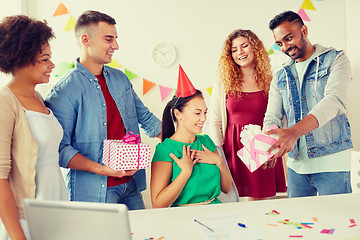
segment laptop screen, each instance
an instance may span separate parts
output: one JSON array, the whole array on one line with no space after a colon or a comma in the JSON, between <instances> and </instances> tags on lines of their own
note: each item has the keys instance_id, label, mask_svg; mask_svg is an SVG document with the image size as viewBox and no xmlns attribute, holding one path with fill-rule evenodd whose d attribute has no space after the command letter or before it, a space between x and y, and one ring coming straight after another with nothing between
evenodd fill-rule
<instances>
[{"instance_id":1,"label":"laptop screen","mask_svg":"<svg viewBox=\"0 0 360 240\"><path fill-rule=\"evenodd\" d=\"M128 216L128 210L125 204L111 204L99 203L81 202L51 201L28 199L24 199L24 205L26 217L29 227L31 239L36 240L64 240L62 239L70 240L74 239L100 240L112 239L131 240L131 234Z\"/></svg>"}]
</instances>

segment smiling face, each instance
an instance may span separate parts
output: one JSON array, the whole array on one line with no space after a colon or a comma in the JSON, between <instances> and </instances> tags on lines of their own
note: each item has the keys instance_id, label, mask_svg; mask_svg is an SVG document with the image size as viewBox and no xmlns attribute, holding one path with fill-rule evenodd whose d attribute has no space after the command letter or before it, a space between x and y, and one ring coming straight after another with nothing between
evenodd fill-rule
<instances>
[{"instance_id":1,"label":"smiling face","mask_svg":"<svg viewBox=\"0 0 360 240\"><path fill-rule=\"evenodd\" d=\"M232 40L231 50L233 59L236 64L243 68L248 67L254 67L255 54L254 53L253 48L250 42L247 38L240 36Z\"/></svg>"},{"instance_id":2,"label":"smiling face","mask_svg":"<svg viewBox=\"0 0 360 240\"><path fill-rule=\"evenodd\" d=\"M308 32L307 31L307 27L296 22L291 22L285 21L273 30L273 34L276 44L280 47L281 51L290 57L298 62L304 61L310 57L313 52L311 51L312 47L310 43L308 42L307 37Z\"/></svg>"},{"instance_id":3,"label":"smiling face","mask_svg":"<svg viewBox=\"0 0 360 240\"><path fill-rule=\"evenodd\" d=\"M198 134L202 132L203 126L207 118L206 116L207 112L207 107L203 98L199 96L195 96L197 97L192 98L186 105L180 113L176 108L174 112L177 120L178 125L178 129L181 129L186 131L189 133L194 134Z\"/></svg>"},{"instance_id":4,"label":"smiling face","mask_svg":"<svg viewBox=\"0 0 360 240\"><path fill-rule=\"evenodd\" d=\"M84 45L86 45L87 49L87 53L88 59L94 63L101 65L110 63L112 61L112 57L115 51L119 49L119 46L117 42L117 31L115 26L104 22L100 22L96 25L87 28L91 30L91 32L87 34Z\"/></svg>"},{"instance_id":5,"label":"smiling face","mask_svg":"<svg viewBox=\"0 0 360 240\"><path fill-rule=\"evenodd\" d=\"M52 56L51 49L49 43L46 43L42 48L41 52L37 54L36 59L34 64L30 64L23 68L18 71L24 76L26 76L26 81L31 81L34 85L44 83L48 83L50 78L50 74L55 66L51 60L51 54Z\"/></svg>"}]
</instances>

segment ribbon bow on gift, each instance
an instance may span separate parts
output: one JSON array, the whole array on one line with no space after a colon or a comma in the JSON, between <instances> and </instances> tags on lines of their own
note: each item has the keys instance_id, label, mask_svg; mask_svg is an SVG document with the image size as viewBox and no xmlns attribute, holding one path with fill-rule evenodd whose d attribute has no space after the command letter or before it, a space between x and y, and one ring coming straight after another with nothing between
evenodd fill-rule
<instances>
[{"instance_id":1,"label":"ribbon bow on gift","mask_svg":"<svg viewBox=\"0 0 360 240\"><path fill-rule=\"evenodd\" d=\"M129 144L137 144L138 148L137 161L137 168L135 169L139 169L140 161L140 147L139 143L141 143L141 138L140 140L139 134L134 134L133 132L129 131L122 139L123 142Z\"/></svg>"},{"instance_id":2,"label":"ribbon bow on gift","mask_svg":"<svg viewBox=\"0 0 360 240\"><path fill-rule=\"evenodd\" d=\"M129 131L122 139L122 140L124 143L133 144L138 144L141 142L141 138L140 140L139 134L134 134L133 132Z\"/></svg>"}]
</instances>

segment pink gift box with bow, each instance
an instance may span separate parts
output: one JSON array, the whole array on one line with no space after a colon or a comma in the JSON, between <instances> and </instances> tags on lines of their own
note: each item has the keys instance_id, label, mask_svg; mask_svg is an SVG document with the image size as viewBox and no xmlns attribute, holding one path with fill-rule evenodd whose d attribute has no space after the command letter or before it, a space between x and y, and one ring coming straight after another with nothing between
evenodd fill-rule
<instances>
[{"instance_id":1,"label":"pink gift box with bow","mask_svg":"<svg viewBox=\"0 0 360 240\"><path fill-rule=\"evenodd\" d=\"M103 154L102 163L117 171L121 170L125 170L144 169L149 167L151 161L150 156L151 149L150 145L142 143L140 139L138 134L134 135L131 131L124 136L122 140L104 140L103 150Z\"/></svg>"},{"instance_id":2,"label":"pink gift box with bow","mask_svg":"<svg viewBox=\"0 0 360 240\"><path fill-rule=\"evenodd\" d=\"M250 124L251 125L246 125L241 133L241 142L244 146L243 148L237 151L237 155L243 162L249 170L250 172L254 172L256 170L262 165L269 159L275 155L279 150L278 148L274 149L271 153L267 153L267 150L278 140L278 136L274 134L268 135L264 133L258 125L254 125ZM274 125L267 130L277 129L278 127Z\"/></svg>"}]
</instances>

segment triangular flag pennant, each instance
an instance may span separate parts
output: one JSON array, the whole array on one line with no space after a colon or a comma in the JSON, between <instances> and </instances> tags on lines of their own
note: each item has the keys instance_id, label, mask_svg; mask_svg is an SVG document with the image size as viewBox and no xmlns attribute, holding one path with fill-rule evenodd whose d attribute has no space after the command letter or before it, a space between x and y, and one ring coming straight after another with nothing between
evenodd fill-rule
<instances>
[{"instance_id":1,"label":"triangular flag pennant","mask_svg":"<svg viewBox=\"0 0 360 240\"><path fill-rule=\"evenodd\" d=\"M53 15L54 17L56 16L65 15L63 14L68 14L69 12L68 10L63 3L60 3L55 11Z\"/></svg>"},{"instance_id":2,"label":"triangular flag pennant","mask_svg":"<svg viewBox=\"0 0 360 240\"><path fill-rule=\"evenodd\" d=\"M272 48L268 51L268 55L274 54L274 52Z\"/></svg>"},{"instance_id":3,"label":"triangular flag pennant","mask_svg":"<svg viewBox=\"0 0 360 240\"><path fill-rule=\"evenodd\" d=\"M170 93L172 90L172 88L167 87L159 85L161 97L162 103Z\"/></svg>"},{"instance_id":4,"label":"triangular flag pennant","mask_svg":"<svg viewBox=\"0 0 360 240\"><path fill-rule=\"evenodd\" d=\"M75 20L71 15L70 17L67 24L64 29L64 31L69 31L74 29L75 27Z\"/></svg>"},{"instance_id":5,"label":"triangular flag pennant","mask_svg":"<svg viewBox=\"0 0 360 240\"><path fill-rule=\"evenodd\" d=\"M56 65L53 71L54 73L55 78L61 78L66 75L66 73L70 70L75 67L75 65L72 61L72 63L66 62L62 62L57 64Z\"/></svg>"},{"instance_id":6,"label":"triangular flag pennant","mask_svg":"<svg viewBox=\"0 0 360 240\"><path fill-rule=\"evenodd\" d=\"M125 73L127 77L128 77L130 81L134 79L134 78L138 76L134 73L125 68Z\"/></svg>"},{"instance_id":7,"label":"triangular flag pennant","mask_svg":"<svg viewBox=\"0 0 360 240\"><path fill-rule=\"evenodd\" d=\"M109 67L116 68L120 68L121 64L120 64L114 59L112 59L111 63L107 64Z\"/></svg>"},{"instance_id":8,"label":"triangular flag pennant","mask_svg":"<svg viewBox=\"0 0 360 240\"><path fill-rule=\"evenodd\" d=\"M143 79L143 95L144 95L151 89L156 85L155 83L148 80L144 78Z\"/></svg>"},{"instance_id":9,"label":"triangular flag pennant","mask_svg":"<svg viewBox=\"0 0 360 240\"><path fill-rule=\"evenodd\" d=\"M280 47L278 46L280 45L274 44L273 47L274 51L275 50L281 51Z\"/></svg>"},{"instance_id":10,"label":"triangular flag pennant","mask_svg":"<svg viewBox=\"0 0 360 240\"><path fill-rule=\"evenodd\" d=\"M305 9L300 9L297 14L300 16L303 21L310 21L309 17L307 15L304 10Z\"/></svg>"},{"instance_id":11,"label":"triangular flag pennant","mask_svg":"<svg viewBox=\"0 0 360 240\"><path fill-rule=\"evenodd\" d=\"M212 91L213 87L210 87L205 90L209 93L210 97L212 95Z\"/></svg>"},{"instance_id":12,"label":"triangular flag pennant","mask_svg":"<svg viewBox=\"0 0 360 240\"><path fill-rule=\"evenodd\" d=\"M303 5L302 3L301 9L314 10L316 10L314 6L311 1L312 0L304 0Z\"/></svg>"}]
</instances>

